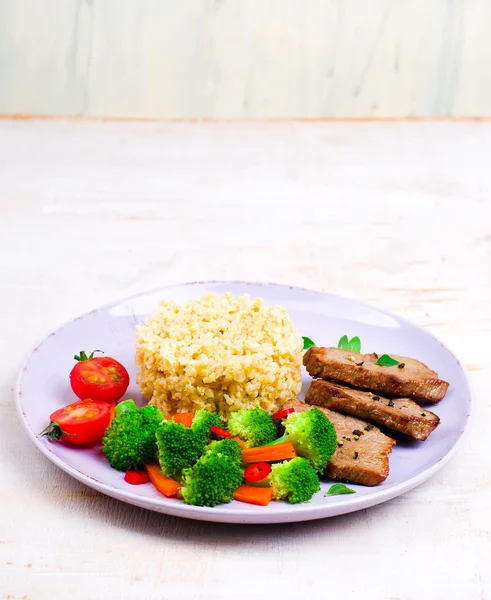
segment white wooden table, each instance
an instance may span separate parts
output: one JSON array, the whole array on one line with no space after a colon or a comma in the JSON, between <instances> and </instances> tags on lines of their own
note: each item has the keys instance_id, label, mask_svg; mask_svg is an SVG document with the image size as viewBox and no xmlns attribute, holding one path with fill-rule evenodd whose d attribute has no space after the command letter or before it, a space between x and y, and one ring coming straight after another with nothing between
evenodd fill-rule
<instances>
[{"instance_id":1,"label":"white wooden table","mask_svg":"<svg viewBox=\"0 0 491 600\"><path fill-rule=\"evenodd\" d=\"M491 123L393 123L147 124L40 121L0 121L0 329L3 349L0 365L0 599L125 599L332 598L391 600L468 600L491 598L490 540L491 460L489 455L491 348ZM131 507L88 489L57 469L30 444L16 416L12 389L22 358L39 339L63 321L103 303L167 283L222 278L268 280L327 290L391 309L425 327L451 345L468 369L475 385L475 422L455 458L436 476L407 495L369 510L327 520L276 526L231 526L182 520Z\"/></svg>"}]
</instances>

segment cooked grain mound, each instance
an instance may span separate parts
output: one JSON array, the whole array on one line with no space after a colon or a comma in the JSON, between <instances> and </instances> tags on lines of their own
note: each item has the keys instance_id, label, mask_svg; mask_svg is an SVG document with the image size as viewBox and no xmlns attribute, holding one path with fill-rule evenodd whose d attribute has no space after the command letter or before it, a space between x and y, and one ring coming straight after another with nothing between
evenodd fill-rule
<instances>
[{"instance_id":1,"label":"cooked grain mound","mask_svg":"<svg viewBox=\"0 0 491 600\"><path fill-rule=\"evenodd\" d=\"M138 368L137 380L144 395L168 414L178 412L195 412L201 408L216 411L225 416L230 412L246 407L261 407L270 412L280 409L286 400L297 396L300 390L303 340L285 310L281 307L265 305L261 298L251 299L247 294L236 299L229 293L219 297L211 293L180 306L173 301L163 301L145 325L137 327L136 363Z\"/></svg>"}]
</instances>

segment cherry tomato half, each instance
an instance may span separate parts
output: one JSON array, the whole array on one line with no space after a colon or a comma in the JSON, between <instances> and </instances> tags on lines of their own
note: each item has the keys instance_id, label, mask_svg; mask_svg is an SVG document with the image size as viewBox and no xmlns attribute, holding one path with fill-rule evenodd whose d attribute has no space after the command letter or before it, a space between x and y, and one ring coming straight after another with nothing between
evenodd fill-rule
<instances>
[{"instance_id":1,"label":"cherry tomato half","mask_svg":"<svg viewBox=\"0 0 491 600\"><path fill-rule=\"evenodd\" d=\"M271 467L268 463L264 462L259 462L254 464L250 464L244 471L244 477L247 482L251 483L260 481L264 479L269 475L271 471Z\"/></svg>"},{"instance_id":2,"label":"cherry tomato half","mask_svg":"<svg viewBox=\"0 0 491 600\"><path fill-rule=\"evenodd\" d=\"M84 351L80 351L80 355L74 357L79 362L74 366L70 374L70 383L73 391L81 399L89 397L98 401L104 401L110 403L114 403L121 399L127 390L129 383L129 376L127 371L123 365L111 357L94 357L94 352L88 356Z\"/></svg>"},{"instance_id":3,"label":"cherry tomato half","mask_svg":"<svg viewBox=\"0 0 491 600\"><path fill-rule=\"evenodd\" d=\"M77 445L87 444L99 440L103 435L111 420L111 406L106 402L89 399L86 399L75 402L53 412L50 416L50 424L40 435L46 435L52 440L57 440L61 439L70 444Z\"/></svg>"}]
</instances>

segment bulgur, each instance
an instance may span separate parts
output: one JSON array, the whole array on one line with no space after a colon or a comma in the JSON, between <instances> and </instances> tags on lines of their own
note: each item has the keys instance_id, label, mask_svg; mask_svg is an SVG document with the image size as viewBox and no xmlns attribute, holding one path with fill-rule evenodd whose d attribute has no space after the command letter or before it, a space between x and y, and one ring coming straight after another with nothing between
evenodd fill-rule
<instances>
[{"instance_id":1,"label":"bulgur","mask_svg":"<svg viewBox=\"0 0 491 600\"><path fill-rule=\"evenodd\" d=\"M229 292L220 297L210 293L197 300L191 300L180 306L172 300L162 301L153 316L137 329L136 363L138 368L137 380L144 395L167 414L179 412L195 412L202 408L219 412L223 417L234 411L258 406L270 412L278 411L287 400L297 396L301 387L301 372L303 340L286 311L282 307L266 305L261 298L251 299L247 294L235 299Z\"/></svg>"}]
</instances>

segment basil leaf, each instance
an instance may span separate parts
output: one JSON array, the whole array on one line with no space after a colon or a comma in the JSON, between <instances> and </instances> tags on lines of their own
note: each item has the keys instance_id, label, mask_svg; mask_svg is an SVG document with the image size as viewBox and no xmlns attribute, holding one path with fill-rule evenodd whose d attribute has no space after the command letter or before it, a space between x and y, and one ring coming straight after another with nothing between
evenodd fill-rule
<instances>
[{"instance_id":1,"label":"basil leaf","mask_svg":"<svg viewBox=\"0 0 491 600\"><path fill-rule=\"evenodd\" d=\"M350 340L349 345L349 350L359 353L361 352L361 342L359 337L355 336Z\"/></svg>"},{"instance_id":2,"label":"basil leaf","mask_svg":"<svg viewBox=\"0 0 491 600\"><path fill-rule=\"evenodd\" d=\"M304 351L305 350L311 347L315 347L316 345L310 338L303 336L304 347Z\"/></svg>"},{"instance_id":3,"label":"basil leaf","mask_svg":"<svg viewBox=\"0 0 491 600\"><path fill-rule=\"evenodd\" d=\"M344 484L333 484L329 489L325 495L325 496L329 496L347 494L351 494L356 493L356 491L349 488Z\"/></svg>"},{"instance_id":4,"label":"basil leaf","mask_svg":"<svg viewBox=\"0 0 491 600\"><path fill-rule=\"evenodd\" d=\"M347 335L345 335L339 340L338 345L338 349L350 350L349 349L349 340Z\"/></svg>"},{"instance_id":5,"label":"basil leaf","mask_svg":"<svg viewBox=\"0 0 491 600\"><path fill-rule=\"evenodd\" d=\"M398 363L400 362L386 354L384 354L377 360L376 364L378 365L385 366L394 366L400 364Z\"/></svg>"},{"instance_id":6,"label":"basil leaf","mask_svg":"<svg viewBox=\"0 0 491 600\"><path fill-rule=\"evenodd\" d=\"M358 336L353 337L350 341L347 335L345 335L339 340L337 348L340 349L348 350L359 353L361 352L361 342Z\"/></svg>"}]
</instances>

